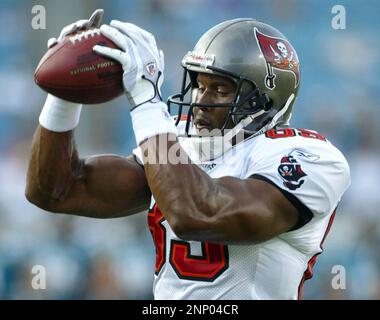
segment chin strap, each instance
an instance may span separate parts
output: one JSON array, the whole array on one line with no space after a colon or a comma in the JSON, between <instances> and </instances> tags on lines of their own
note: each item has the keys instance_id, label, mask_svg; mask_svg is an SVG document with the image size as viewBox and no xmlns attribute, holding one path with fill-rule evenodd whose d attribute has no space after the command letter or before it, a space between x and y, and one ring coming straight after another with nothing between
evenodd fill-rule
<instances>
[{"instance_id":1,"label":"chin strap","mask_svg":"<svg viewBox=\"0 0 380 320\"><path fill-rule=\"evenodd\" d=\"M289 107L293 101L295 97L295 95L293 94L291 94L288 99L284 107L273 117L271 121L253 135L253 136L257 136L271 129L277 124L279 119L286 113Z\"/></svg>"},{"instance_id":2,"label":"chin strap","mask_svg":"<svg viewBox=\"0 0 380 320\"><path fill-rule=\"evenodd\" d=\"M200 163L214 159L219 157L232 148L234 139L238 143L244 140L244 129L258 117L265 113L265 110L261 110L253 114L248 116L239 122L234 128L230 129L227 133L222 136L211 136L202 137L198 136L186 137L178 137L179 141L189 139L193 148L192 152L196 158L191 160L196 163ZM286 112L293 101L295 96L291 93L284 107L275 115L271 121L258 131L253 134L254 137L259 135L271 129L276 125L278 121ZM239 137L239 133L242 135Z\"/></svg>"}]
</instances>

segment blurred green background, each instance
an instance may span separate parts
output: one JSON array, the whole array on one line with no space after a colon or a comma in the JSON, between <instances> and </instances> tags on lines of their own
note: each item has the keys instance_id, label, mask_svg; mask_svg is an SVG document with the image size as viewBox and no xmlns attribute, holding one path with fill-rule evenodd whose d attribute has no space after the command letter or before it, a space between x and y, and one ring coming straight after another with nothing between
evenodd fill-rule
<instances>
[{"instance_id":1,"label":"blurred green background","mask_svg":"<svg viewBox=\"0 0 380 320\"><path fill-rule=\"evenodd\" d=\"M97 8L105 9L104 24L113 19L132 22L153 33L160 48L164 49L166 60L165 82L162 89L165 97L179 91L182 74L180 62L184 54L193 47L199 37L208 29L221 21L238 17L251 17L273 25L284 33L296 49L301 63L301 86L292 121L292 126L318 130L344 152L351 166L352 185L342 201L331 231L324 245L325 251L318 259L314 269L314 277L305 283L304 299L380 299L380 197L377 189L380 178L379 135L380 127L378 123L380 94L379 67L379 52L380 2L376 0L351 1L309 0L170 0L57 1L0 0L0 179L0 299L151 299L155 257L155 250L146 223L146 212L131 217L109 220L101 220L46 213L27 202L24 195L26 169L32 136L46 95L33 82L33 71L45 51L48 38L58 35L63 26L80 19L87 18ZM84 108L76 135L78 148L81 156L104 153L129 154L135 145L125 96L108 103ZM43 265L47 270L47 290L33 290L31 286L32 275L31 270L34 265ZM338 3L346 8L346 30L334 30L331 25L332 16L331 9ZM46 9L46 30L36 30L31 27L33 5L43 5ZM337 264L346 268L346 290L334 290L330 284L334 276L332 269Z\"/></svg>"}]
</instances>

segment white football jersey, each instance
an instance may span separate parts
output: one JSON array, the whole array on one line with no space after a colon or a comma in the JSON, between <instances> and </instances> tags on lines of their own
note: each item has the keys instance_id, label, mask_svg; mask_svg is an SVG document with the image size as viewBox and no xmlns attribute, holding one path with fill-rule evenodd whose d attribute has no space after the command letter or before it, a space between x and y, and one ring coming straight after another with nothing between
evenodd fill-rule
<instances>
[{"instance_id":1,"label":"white football jersey","mask_svg":"<svg viewBox=\"0 0 380 320\"><path fill-rule=\"evenodd\" d=\"M212 161L202 163L199 167L213 178L231 176L242 179L254 178L264 180L280 189L283 193L299 210L310 214L310 218L299 227L267 241L250 245L228 245L194 241L184 241L176 236L152 198L151 205L148 216L148 223L156 248L156 264L154 286L154 299L198 299L202 300L227 299L300 299L303 282L312 276L311 269L316 260L316 256L322 252L322 244L331 226L339 201L350 183L349 167L342 153L322 136L311 130L286 128L278 130L272 130L236 145L221 157ZM180 144L192 159L191 145L187 139ZM134 154L141 160L140 149L135 149Z\"/></svg>"}]
</instances>

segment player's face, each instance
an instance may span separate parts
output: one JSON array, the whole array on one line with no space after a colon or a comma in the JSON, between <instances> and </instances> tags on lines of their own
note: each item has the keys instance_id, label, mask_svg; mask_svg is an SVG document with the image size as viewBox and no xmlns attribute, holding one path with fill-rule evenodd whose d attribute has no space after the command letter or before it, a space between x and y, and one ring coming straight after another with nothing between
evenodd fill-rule
<instances>
[{"instance_id":1,"label":"player's face","mask_svg":"<svg viewBox=\"0 0 380 320\"><path fill-rule=\"evenodd\" d=\"M235 83L230 79L225 77L203 73L199 73L197 77L197 81L199 88L195 100L196 103L209 104L220 104L233 102L237 87ZM198 133L202 132L210 131L214 129L220 129L225 122L230 108L207 108L195 107L193 111L194 117L193 121ZM233 124L229 122L225 128L232 128Z\"/></svg>"}]
</instances>

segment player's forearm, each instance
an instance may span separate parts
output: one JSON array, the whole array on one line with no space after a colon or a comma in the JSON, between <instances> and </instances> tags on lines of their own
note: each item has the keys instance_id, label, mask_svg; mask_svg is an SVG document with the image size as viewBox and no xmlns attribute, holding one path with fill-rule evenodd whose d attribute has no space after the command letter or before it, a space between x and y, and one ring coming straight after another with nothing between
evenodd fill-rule
<instances>
[{"instance_id":1,"label":"player's forearm","mask_svg":"<svg viewBox=\"0 0 380 320\"><path fill-rule=\"evenodd\" d=\"M204 230L208 229L211 222L215 217L216 213L220 211L223 200L228 200L221 192L216 182L194 164L192 164L186 153L182 149L180 159L176 158L181 162L175 164L171 163L173 154L169 154L169 150L179 141L176 138L174 142L168 142L167 148L159 147L158 138L151 138L141 146L145 154L144 165L146 177L151 190L158 205L171 226L178 233L184 233L188 230L193 229Z\"/></svg>"},{"instance_id":2,"label":"player's forearm","mask_svg":"<svg viewBox=\"0 0 380 320\"><path fill-rule=\"evenodd\" d=\"M80 163L75 146L73 136L73 131L63 132L59 133L50 131L39 125L33 137L32 147L27 176L26 196L30 202L43 204L41 203L59 200L65 197L69 190L73 179L79 170Z\"/></svg>"},{"instance_id":3,"label":"player's forearm","mask_svg":"<svg viewBox=\"0 0 380 320\"><path fill-rule=\"evenodd\" d=\"M233 177L224 177L214 180L194 164L150 164L145 162L144 166L148 183L158 206L171 227L178 237L185 240L204 241L233 244L238 243L252 243L264 241L289 230L297 222L298 212L277 189L266 182L251 180L243 180ZM164 157L172 144L168 143L168 148L154 148L153 139L142 145L146 148L154 151ZM185 153L180 159L186 163ZM273 213L283 212L280 217Z\"/></svg>"}]
</instances>

